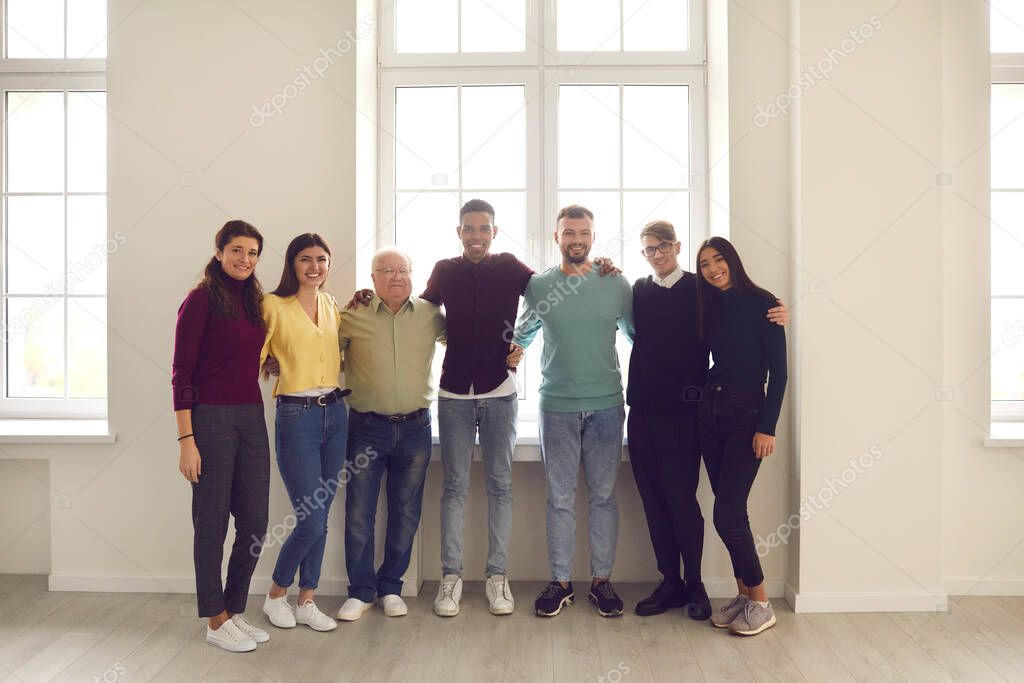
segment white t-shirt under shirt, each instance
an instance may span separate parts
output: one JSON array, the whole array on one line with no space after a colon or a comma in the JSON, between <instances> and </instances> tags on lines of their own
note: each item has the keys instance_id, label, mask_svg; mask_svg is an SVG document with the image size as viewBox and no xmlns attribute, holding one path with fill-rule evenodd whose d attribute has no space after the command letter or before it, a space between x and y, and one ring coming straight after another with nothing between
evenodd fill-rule
<instances>
[{"instance_id":1,"label":"white t-shirt under shirt","mask_svg":"<svg viewBox=\"0 0 1024 683\"><path fill-rule=\"evenodd\" d=\"M474 389L471 384L469 394L458 394L446 391L442 388L439 388L438 397L453 399L483 399L503 397L517 393L516 375L510 370L508 370L508 376L500 385L491 391L483 394L474 394Z\"/></svg>"}]
</instances>

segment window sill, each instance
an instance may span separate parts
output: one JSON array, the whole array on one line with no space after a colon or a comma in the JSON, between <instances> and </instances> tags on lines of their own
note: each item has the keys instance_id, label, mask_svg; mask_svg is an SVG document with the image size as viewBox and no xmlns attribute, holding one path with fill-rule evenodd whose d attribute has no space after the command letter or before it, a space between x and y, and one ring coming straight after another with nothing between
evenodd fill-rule
<instances>
[{"instance_id":1,"label":"window sill","mask_svg":"<svg viewBox=\"0 0 1024 683\"><path fill-rule=\"evenodd\" d=\"M1019 448L1024 447L1024 422L995 421L990 424L990 435L984 440L983 445L990 448Z\"/></svg>"},{"instance_id":2,"label":"window sill","mask_svg":"<svg viewBox=\"0 0 1024 683\"><path fill-rule=\"evenodd\" d=\"M107 419L0 419L0 444L109 444L115 442L116 436L109 432Z\"/></svg>"}]
</instances>

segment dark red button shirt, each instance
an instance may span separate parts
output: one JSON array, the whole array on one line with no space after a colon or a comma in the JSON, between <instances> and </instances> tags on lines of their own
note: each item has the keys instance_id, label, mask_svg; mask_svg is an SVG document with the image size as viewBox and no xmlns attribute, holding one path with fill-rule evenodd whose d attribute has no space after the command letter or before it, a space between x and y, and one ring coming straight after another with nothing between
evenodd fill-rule
<instances>
[{"instance_id":1,"label":"dark red button shirt","mask_svg":"<svg viewBox=\"0 0 1024 683\"><path fill-rule=\"evenodd\" d=\"M437 262L421 298L445 307L447 331L447 344L440 383L441 388L451 393L468 394L472 385L474 393L481 394L494 390L508 377L506 359L518 311L519 297L524 293L533 271L510 253L487 255L480 263L473 263L462 256Z\"/></svg>"}]
</instances>

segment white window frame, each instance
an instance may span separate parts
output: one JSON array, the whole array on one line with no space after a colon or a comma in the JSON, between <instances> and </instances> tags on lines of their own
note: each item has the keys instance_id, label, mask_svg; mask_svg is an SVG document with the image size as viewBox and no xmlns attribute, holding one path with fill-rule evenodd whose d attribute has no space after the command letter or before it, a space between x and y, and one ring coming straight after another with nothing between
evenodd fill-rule
<instances>
[{"instance_id":1,"label":"white window frame","mask_svg":"<svg viewBox=\"0 0 1024 683\"><path fill-rule=\"evenodd\" d=\"M0 26L0 110L3 114L3 129L0 133L0 181L6 189L7 175L6 161L7 119L6 105L8 92L78 92L106 92L106 59L74 59L6 58L6 29ZM7 398L7 334L0 334L0 419L42 418L51 419L75 418L80 419L93 419L106 418L108 399ZM7 224L6 194L4 196L2 219L0 223L0 288L3 320L6 320L7 278L6 272ZM63 301L65 313L64 329L67 333L67 298L107 298L108 292L102 295L58 295ZM65 337L65 364L70 341ZM3 16L6 17L7 3L3 2ZM65 264L67 253L67 240L65 235Z\"/></svg>"},{"instance_id":2,"label":"white window frame","mask_svg":"<svg viewBox=\"0 0 1024 683\"><path fill-rule=\"evenodd\" d=\"M1018 84L1024 87L1024 53L992 53L991 84ZM996 422L1024 422L1024 400L993 400L990 396L991 414L991 421ZM1024 299L1024 295L1020 296L990 294L990 310L993 301L999 299ZM1024 193L1024 188L998 188L990 187L990 193L1001 192L1019 192Z\"/></svg>"}]
</instances>

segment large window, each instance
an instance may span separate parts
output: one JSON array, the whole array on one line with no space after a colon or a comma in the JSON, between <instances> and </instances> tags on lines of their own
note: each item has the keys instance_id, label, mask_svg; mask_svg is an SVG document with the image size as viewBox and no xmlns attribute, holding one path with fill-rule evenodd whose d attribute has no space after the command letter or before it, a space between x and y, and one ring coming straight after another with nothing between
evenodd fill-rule
<instances>
[{"instance_id":1,"label":"large window","mask_svg":"<svg viewBox=\"0 0 1024 683\"><path fill-rule=\"evenodd\" d=\"M4 3L5 29L1 32L0 99L4 124L0 145L3 161L3 257L0 284L4 321L0 375L0 417L99 417L106 414L106 260L120 243L107 237L106 192L105 2L33 0L8 0Z\"/></svg>"},{"instance_id":2,"label":"large window","mask_svg":"<svg viewBox=\"0 0 1024 683\"><path fill-rule=\"evenodd\" d=\"M381 13L381 239L398 243L414 255L414 287L420 292L435 261L460 254L461 246L455 234L459 206L470 198L483 198L495 206L500 232L491 250L513 253L538 271L559 263L552 237L557 209L572 202L585 205L595 212L596 243L591 255L612 257L630 280L649 274L640 252L639 229L658 217L674 222L683 244L683 263L707 232L707 199L701 182L706 168L704 15L702 0L437 0L428 4L412 0L398 0ZM520 376L523 417L535 416L540 339L527 354ZM626 367L629 345L620 343L622 367Z\"/></svg>"}]
</instances>

